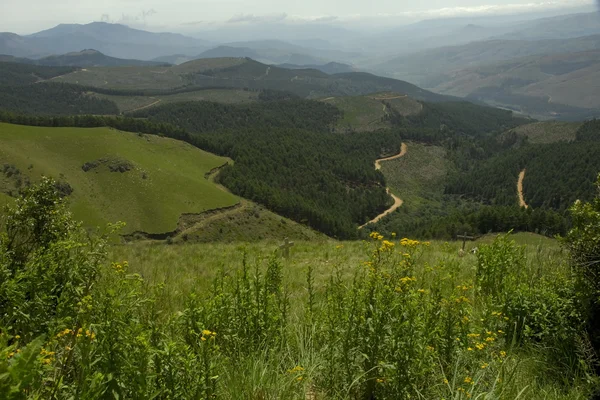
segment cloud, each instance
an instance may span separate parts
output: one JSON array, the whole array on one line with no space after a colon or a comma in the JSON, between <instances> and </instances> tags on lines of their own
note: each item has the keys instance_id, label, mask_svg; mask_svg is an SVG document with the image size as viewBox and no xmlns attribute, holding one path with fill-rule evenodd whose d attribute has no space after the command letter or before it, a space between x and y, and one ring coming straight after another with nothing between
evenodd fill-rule
<instances>
[{"instance_id":1,"label":"cloud","mask_svg":"<svg viewBox=\"0 0 600 400\"><path fill-rule=\"evenodd\" d=\"M317 17L311 20L314 22L332 22L337 20L338 18L338 16L324 16L320 17Z\"/></svg>"},{"instance_id":2,"label":"cloud","mask_svg":"<svg viewBox=\"0 0 600 400\"><path fill-rule=\"evenodd\" d=\"M384 16L423 17L429 17L434 16L445 17L471 15L505 14L538 11L546 9L555 9L591 5L590 0L551 0L551 1L505 4L493 4L465 7L449 7L420 11L411 11L390 15L380 15Z\"/></svg>"},{"instance_id":3,"label":"cloud","mask_svg":"<svg viewBox=\"0 0 600 400\"><path fill-rule=\"evenodd\" d=\"M282 14L266 15L242 14L238 14L234 16L227 21L229 23L259 23L280 22L285 20L289 16L285 13L280 13Z\"/></svg>"}]
</instances>

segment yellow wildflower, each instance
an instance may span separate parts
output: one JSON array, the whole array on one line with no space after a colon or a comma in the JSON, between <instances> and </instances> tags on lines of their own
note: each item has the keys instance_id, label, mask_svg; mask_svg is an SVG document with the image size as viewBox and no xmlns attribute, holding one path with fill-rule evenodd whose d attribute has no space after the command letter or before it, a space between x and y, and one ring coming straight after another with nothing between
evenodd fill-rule
<instances>
[{"instance_id":1,"label":"yellow wildflower","mask_svg":"<svg viewBox=\"0 0 600 400\"><path fill-rule=\"evenodd\" d=\"M470 377L466 377L464 380L465 383L469 384L473 384L473 379Z\"/></svg>"},{"instance_id":2,"label":"yellow wildflower","mask_svg":"<svg viewBox=\"0 0 600 400\"><path fill-rule=\"evenodd\" d=\"M212 332L210 330L206 330L206 329L202 331L202 335L207 336L211 335Z\"/></svg>"},{"instance_id":3,"label":"yellow wildflower","mask_svg":"<svg viewBox=\"0 0 600 400\"><path fill-rule=\"evenodd\" d=\"M507 354L506 351L500 351L500 356L504 358L504 356L505 358Z\"/></svg>"},{"instance_id":4,"label":"yellow wildflower","mask_svg":"<svg viewBox=\"0 0 600 400\"><path fill-rule=\"evenodd\" d=\"M481 365L481 369L485 369L490 366L489 365L488 363L484 363Z\"/></svg>"},{"instance_id":5,"label":"yellow wildflower","mask_svg":"<svg viewBox=\"0 0 600 400\"><path fill-rule=\"evenodd\" d=\"M474 346L479 350L483 350L485 348L486 344L484 343L478 343Z\"/></svg>"},{"instance_id":6,"label":"yellow wildflower","mask_svg":"<svg viewBox=\"0 0 600 400\"><path fill-rule=\"evenodd\" d=\"M447 380L446 377L443 381L443 383L447 385L448 384L449 384L448 378Z\"/></svg>"}]
</instances>

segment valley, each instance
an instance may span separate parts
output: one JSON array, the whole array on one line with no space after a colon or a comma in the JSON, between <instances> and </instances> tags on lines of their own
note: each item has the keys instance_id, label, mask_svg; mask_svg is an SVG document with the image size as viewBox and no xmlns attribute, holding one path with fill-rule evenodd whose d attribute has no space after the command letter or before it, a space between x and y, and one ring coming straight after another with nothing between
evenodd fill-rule
<instances>
[{"instance_id":1,"label":"valley","mask_svg":"<svg viewBox=\"0 0 600 400\"><path fill-rule=\"evenodd\" d=\"M398 16L373 16L382 26L359 25L354 18L240 14L223 23L179 22L183 34L143 30L116 23L63 24L28 35L0 33L0 78L0 399L216 399L347 400L472 399L593 400L600 391L600 333L596 323L600 222L600 127L596 78L600 26L589 6L572 15L534 7L529 13L439 17L402 25L384 26ZM145 10L135 26L155 14ZM216 3L198 15L208 19Z\"/></svg>"}]
</instances>

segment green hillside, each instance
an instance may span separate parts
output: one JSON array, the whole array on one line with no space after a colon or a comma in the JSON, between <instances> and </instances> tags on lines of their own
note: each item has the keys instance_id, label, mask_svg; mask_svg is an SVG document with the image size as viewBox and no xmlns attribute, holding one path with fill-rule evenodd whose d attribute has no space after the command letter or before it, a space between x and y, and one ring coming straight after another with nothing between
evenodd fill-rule
<instances>
[{"instance_id":1,"label":"green hillside","mask_svg":"<svg viewBox=\"0 0 600 400\"><path fill-rule=\"evenodd\" d=\"M55 81L82 85L105 90L118 90L125 94L147 90L158 90L169 91L194 88L245 88L257 90L265 89L287 91L302 97L313 98L336 96L363 95L379 92L391 91L410 96L418 100L438 102L454 100L453 98L428 91L406 82L365 73L345 73L332 75L313 69L292 70L264 64L248 58L216 58L190 61L180 65L168 67L106 67L88 68L58 77Z\"/></svg>"},{"instance_id":2,"label":"green hillside","mask_svg":"<svg viewBox=\"0 0 600 400\"><path fill-rule=\"evenodd\" d=\"M514 133L518 135L527 137L530 143L550 143L562 141L567 141L569 142L575 140L577 131L581 127L581 123L575 123L555 121L543 121L524 125L514 128L507 132L507 134Z\"/></svg>"},{"instance_id":3,"label":"green hillside","mask_svg":"<svg viewBox=\"0 0 600 400\"><path fill-rule=\"evenodd\" d=\"M15 193L21 179L21 185L28 180L35 181L43 174L51 176L73 188L69 198L75 217L84 221L87 226L101 225L108 222L125 221L127 225L124 232L142 231L152 233L172 232L177 226L179 217L185 213L195 213L236 204L238 199L204 178L205 173L225 163L226 159L205 152L185 143L166 138L122 132L108 128L45 128L0 124L0 165L11 165L10 172L0 175L1 191ZM86 171L82 167L87 163Z\"/></svg>"},{"instance_id":4,"label":"green hillside","mask_svg":"<svg viewBox=\"0 0 600 400\"><path fill-rule=\"evenodd\" d=\"M209 101L230 104L255 102L259 96L259 92L243 90L229 89L207 89L168 95L141 96L111 95L91 93L93 96L111 101L115 103L121 113L134 111L153 106L179 102L196 101Z\"/></svg>"},{"instance_id":5,"label":"green hillside","mask_svg":"<svg viewBox=\"0 0 600 400\"><path fill-rule=\"evenodd\" d=\"M341 132L356 131L367 132L385 128L390 128L392 125L389 119L390 112L395 112L402 116L416 115L422 111L423 107L421 103L406 95L390 92L384 92L360 96L352 96L330 97L322 99L323 102L333 105L342 111L343 117L339 119L336 125L336 131Z\"/></svg>"}]
</instances>

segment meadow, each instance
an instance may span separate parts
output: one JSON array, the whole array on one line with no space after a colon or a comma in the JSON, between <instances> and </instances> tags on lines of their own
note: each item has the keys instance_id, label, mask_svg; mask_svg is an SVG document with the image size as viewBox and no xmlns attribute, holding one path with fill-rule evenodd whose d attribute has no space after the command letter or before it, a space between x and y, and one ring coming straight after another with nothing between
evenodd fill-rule
<instances>
[{"instance_id":1,"label":"meadow","mask_svg":"<svg viewBox=\"0 0 600 400\"><path fill-rule=\"evenodd\" d=\"M108 228L105 236L88 235L70 216L53 181L46 178L38 185L27 188L3 218L0 242L0 394L3 399L42 398L227 399L588 399L597 381L593 371L593 351L585 331L584 289L579 284L567 250L555 240L531 234L489 235L471 244L463 253L458 242L424 242L372 232L367 240L347 242L328 240L295 242L288 259L282 256L278 241L222 244L132 244L109 247L107 240L119 227Z\"/></svg>"},{"instance_id":2,"label":"meadow","mask_svg":"<svg viewBox=\"0 0 600 400\"><path fill-rule=\"evenodd\" d=\"M208 153L183 142L152 135L139 135L107 128L58 128L30 127L6 124L0 124L2 135L0 139L0 164L5 166L0 176L0 191L17 195L19 189L29 182L37 182L42 175L56 177L65 187L75 218L83 220L88 227L102 226L109 222L122 221L126 223L124 233L139 231L151 233L163 233L175 230L181 215L187 213L196 213L235 205L239 201L237 197L219 188L203 176L210 170L226 163L227 159Z\"/></svg>"}]
</instances>

